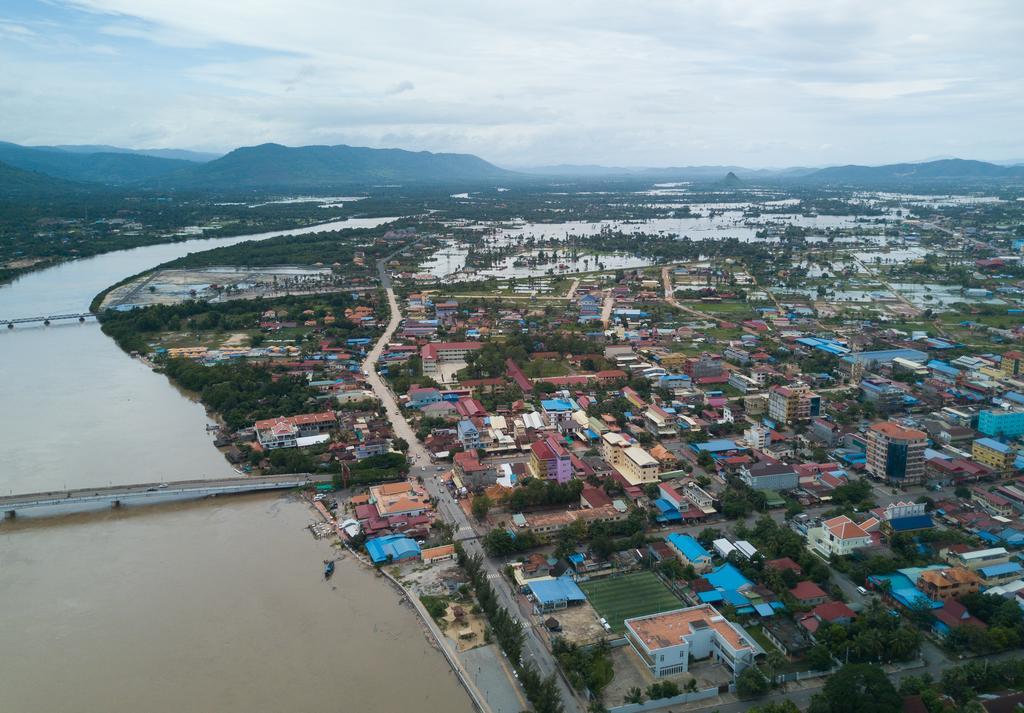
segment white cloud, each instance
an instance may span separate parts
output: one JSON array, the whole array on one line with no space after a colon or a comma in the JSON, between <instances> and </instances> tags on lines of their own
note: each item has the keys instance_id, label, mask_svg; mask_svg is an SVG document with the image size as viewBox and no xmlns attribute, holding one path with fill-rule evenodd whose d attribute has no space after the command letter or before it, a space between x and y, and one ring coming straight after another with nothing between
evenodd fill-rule
<instances>
[{"instance_id":1,"label":"white cloud","mask_svg":"<svg viewBox=\"0 0 1024 713\"><path fill-rule=\"evenodd\" d=\"M31 53L0 47L0 65L21 67L19 75L0 80L6 110L0 117L0 136L11 140L128 143L220 149L272 140L290 144L343 142L417 149L469 151L502 163L602 162L619 165L717 163L772 165L858 161L877 162L935 154L953 138L966 156L992 158L1019 153L1017 119L1024 106L1024 54L1018 50L1024 19L1015 0L962 3L955 0L897 0L867 7L860 1L739 0L547 2L528 0L514 4L475 1L342 3L331 0L248 0L245 4L187 0L71 0L50 17L75 38L58 51L36 42ZM15 17L3 23L32 27ZM117 65L106 55L120 53Z\"/></svg>"}]
</instances>

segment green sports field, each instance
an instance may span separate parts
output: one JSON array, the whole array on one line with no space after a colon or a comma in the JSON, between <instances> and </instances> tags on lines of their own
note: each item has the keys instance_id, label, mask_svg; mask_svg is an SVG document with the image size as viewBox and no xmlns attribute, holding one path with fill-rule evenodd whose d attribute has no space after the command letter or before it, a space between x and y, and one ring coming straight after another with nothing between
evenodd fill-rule
<instances>
[{"instance_id":1,"label":"green sports field","mask_svg":"<svg viewBox=\"0 0 1024 713\"><path fill-rule=\"evenodd\" d=\"M600 616L606 619L615 633L621 633L625 630L622 622L626 619L681 608L685 605L651 572L641 572L621 577L603 579L581 583L580 587Z\"/></svg>"}]
</instances>

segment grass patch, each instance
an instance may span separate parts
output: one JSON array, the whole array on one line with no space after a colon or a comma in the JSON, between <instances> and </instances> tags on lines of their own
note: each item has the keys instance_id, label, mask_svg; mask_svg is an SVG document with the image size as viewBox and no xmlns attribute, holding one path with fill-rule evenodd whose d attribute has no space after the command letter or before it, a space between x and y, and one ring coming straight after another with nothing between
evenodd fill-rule
<instances>
[{"instance_id":1,"label":"grass patch","mask_svg":"<svg viewBox=\"0 0 1024 713\"><path fill-rule=\"evenodd\" d=\"M584 582L580 586L599 615L605 618L615 633L622 633L624 629L623 620L630 618L681 608L684 604L651 572L641 572L621 577Z\"/></svg>"}]
</instances>

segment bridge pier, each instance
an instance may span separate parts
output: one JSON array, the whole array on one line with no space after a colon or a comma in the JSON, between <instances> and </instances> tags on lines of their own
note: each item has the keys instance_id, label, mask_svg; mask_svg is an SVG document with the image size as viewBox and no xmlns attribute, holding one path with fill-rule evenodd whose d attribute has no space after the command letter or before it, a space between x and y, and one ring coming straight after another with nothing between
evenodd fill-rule
<instances>
[{"instance_id":1,"label":"bridge pier","mask_svg":"<svg viewBox=\"0 0 1024 713\"><path fill-rule=\"evenodd\" d=\"M114 499L111 503L111 507L115 509L120 508L121 506L121 500L119 499Z\"/></svg>"},{"instance_id":2,"label":"bridge pier","mask_svg":"<svg viewBox=\"0 0 1024 713\"><path fill-rule=\"evenodd\" d=\"M4 519L15 519L16 517L16 510L11 510L5 511L3 520Z\"/></svg>"}]
</instances>

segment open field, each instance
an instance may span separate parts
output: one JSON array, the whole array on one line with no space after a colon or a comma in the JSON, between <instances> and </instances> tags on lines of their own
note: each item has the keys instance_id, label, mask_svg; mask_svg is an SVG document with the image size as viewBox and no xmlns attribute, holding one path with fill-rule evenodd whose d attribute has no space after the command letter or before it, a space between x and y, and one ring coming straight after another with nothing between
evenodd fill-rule
<instances>
[{"instance_id":1,"label":"open field","mask_svg":"<svg viewBox=\"0 0 1024 713\"><path fill-rule=\"evenodd\" d=\"M655 575L648 572L641 572L621 577L581 583L580 586L598 613L607 620L614 633L624 632L623 620L630 618L675 609L682 608L683 604Z\"/></svg>"}]
</instances>

